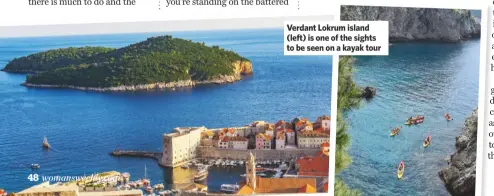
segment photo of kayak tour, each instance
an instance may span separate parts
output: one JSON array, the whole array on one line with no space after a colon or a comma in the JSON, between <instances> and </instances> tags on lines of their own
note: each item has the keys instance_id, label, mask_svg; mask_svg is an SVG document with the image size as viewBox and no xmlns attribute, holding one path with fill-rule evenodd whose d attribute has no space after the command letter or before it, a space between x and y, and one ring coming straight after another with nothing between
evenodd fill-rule
<instances>
[{"instance_id":1,"label":"photo of kayak tour","mask_svg":"<svg viewBox=\"0 0 494 196\"><path fill-rule=\"evenodd\" d=\"M335 195L455 195L470 196L475 194L476 151L480 52L480 10L437 9L419 8L353 6L341 6L341 21L389 21L389 56L339 56L337 118Z\"/></svg>"},{"instance_id":2,"label":"photo of kayak tour","mask_svg":"<svg viewBox=\"0 0 494 196\"><path fill-rule=\"evenodd\" d=\"M79 35L59 35L36 37L0 37L0 118L3 123L0 138L9 138L0 143L0 154L4 158L0 164L0 190L20 196L41 195L117 196L168 195L200 195L298 193L328 193L332 56L283 56L283 24L280 19L279 25L268 28L250 28L153 32L120 33ZM227 24L229 20L219 20Z\"/></svg>"}]
</instances>

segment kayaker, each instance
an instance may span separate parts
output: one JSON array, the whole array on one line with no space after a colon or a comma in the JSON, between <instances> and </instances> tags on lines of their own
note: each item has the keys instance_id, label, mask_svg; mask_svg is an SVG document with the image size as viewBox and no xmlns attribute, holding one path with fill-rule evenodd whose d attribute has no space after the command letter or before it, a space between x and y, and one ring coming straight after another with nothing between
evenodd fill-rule
<instances>
[{"instance_id":1,"label":"kayaker","mask_svg":"<svg viewBox=\"0 0 494 196\"><path fill-rule=\"evenodd\" d=\"M449 113L446 113L445 116L446 119L450 119L450 117Z\"/></svg>"},{"instance_id":2,"label":"kayaker","mask_svg":"<svg viewBox=\"0 0 494 196\"><path fill-rule=\"evenodd\" d=\"M403 170L403 164L400 163L398 170L401 170L399 171Z\"/></svg>"},{"instance_id":3,"label":"kayaker","mask_svg":"<svg viewBox=\"0 0 494 196\"><path fill-rule=\"evenodd\" d=\"M424 141L425 144L428 144L429 142L427 137Z\"/></svg>"},{"instance_id":4,"label":"kayaker","mask_svg":"<svg viewBox=\"0 0 494 196\"><path fill-rule=\"evenodd\" d=\"M408 119L408 122L411 122L413 119L414 118L410 116Z\"/></svg>"}]
</instances>

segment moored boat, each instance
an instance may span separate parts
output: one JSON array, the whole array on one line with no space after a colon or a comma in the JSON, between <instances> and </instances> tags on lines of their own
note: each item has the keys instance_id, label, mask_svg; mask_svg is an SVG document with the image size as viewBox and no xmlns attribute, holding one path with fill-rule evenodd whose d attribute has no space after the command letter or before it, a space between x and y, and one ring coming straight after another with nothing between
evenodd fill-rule
<instances>
[{"instance_id":1,"label":"moored boat","mask_svg":"<svg viewBox=\"0 0 494 196\"><path fill-rule=\"evenodd\" d=\"M38 164L31 164L31 168L34 169L39 169L40 167L40 165Z\"/></svg>"},{"instance_id":2,"label":"moored boat","mask_svg":"<svg viewBox=\"0 0 494 196\"><path fill-rule=\"evenodd\" d=\"M194 177L194 182L202 182L207 179L208 173L208 171L204 169L202 170L200 170Z\"/></svg>"},{"instance_id":3,"label":"moored boat","mask_svg":"<svg viewBox=\"0 0 494 196\"><path fill-rule=\"evenodd\" d=\"M154 189L155 189L159 190L164 189L164 185L162 184L156 184L155 186L154 184Z\"/></svg>"},{"instance_id":4,"label":"moored boat","mask_svg":"<svg viewBox=\"0 0 494 196\"><path fill-rule=\"evenodd\" d=\"M238 191L239 189L239 185L233 184L222 184L220 188L220 191L226 193L234 193Z\"/></svg>"}]
</instances>

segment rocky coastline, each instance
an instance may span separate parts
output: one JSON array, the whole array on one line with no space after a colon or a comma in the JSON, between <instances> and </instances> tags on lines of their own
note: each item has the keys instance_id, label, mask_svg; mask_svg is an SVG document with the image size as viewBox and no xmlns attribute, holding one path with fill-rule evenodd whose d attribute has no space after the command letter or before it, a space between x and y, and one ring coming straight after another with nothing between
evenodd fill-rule
<instances>
[{"instance_id":1,"label":"rocky coastline","mask_svg":"<svg viewBox=\"0 0 494 196\"><path fill-rule=\"evenodd\" d=\"M478 114L477 108L465 121L465 124L460 135L456 137L456 152L449 158L447 167L440 170L438 174L442 181L444 182L447 189L453 196L475 196L476 167L477 136Z\"/></svg>"},{"instance_id":2,"label":"rocky coastline","mask_svg":"<svg viewBox=\"0 0 494 196\"><path fill-rule=\"evenodd\" d=\"M389 42L447 42L454 43L473 38L479 38L481 29L479 21L473 16L469 10L444 9L424 8L383 7L377 6L342 6L340 19L343 21L389 21Z\"/></svg>"},{"instance_id":3,"label":"rocky coastline","mask_svg":"<svg viewBox=\"0 0 494 196\"><path fill-rule=\"evenodd\" d=\"M27 87L36 88L60 88L80 90L85 91L108 92L115 92L138 91L156 91L173 90L177 88L191 88L196 86L214 84L224 84L233 83L238 81L242 79L242 76L250 75L253 73L252 68L251 62L245 61L237 61L232 64L234 73L231 75L223 75L207 80L198 81L190 80L183 80L172 82L160 82L148 84L129 85L125 85L110 87L86 87L63 84L58 85L52 84L35 84L27 82L20 84Z\"/></svg>"}]
</instances>

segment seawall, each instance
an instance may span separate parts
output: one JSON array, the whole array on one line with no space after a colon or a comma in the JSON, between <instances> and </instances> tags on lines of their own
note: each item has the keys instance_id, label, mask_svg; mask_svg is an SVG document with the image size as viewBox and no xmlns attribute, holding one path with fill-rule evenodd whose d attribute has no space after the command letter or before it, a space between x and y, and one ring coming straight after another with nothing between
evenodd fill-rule
<instances>
[{"instance_id":1,"label":"seawall","mask_svg":"<svg viewBox=\"0 0 494 196\"><path fill-rule=\"evenodd\" d=\"M250 151L254 154L257 160L261 161L266 160L282 160L287 161L292 158L296 158L304 156L316 156L320 151L320 149L296 149L298 148L290 149L277 150L273 149L268 150L256 149L219 149L211 147L197 147L197 158L218 159L226 159L224 158L239 160L245 160L248 156Z\"/></svg>"}]
</instances>

